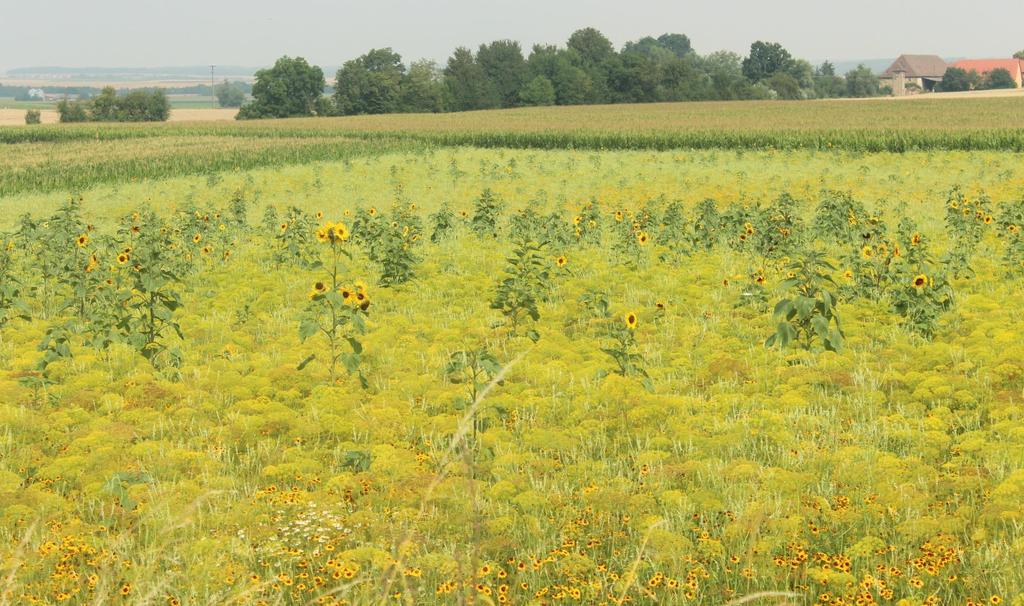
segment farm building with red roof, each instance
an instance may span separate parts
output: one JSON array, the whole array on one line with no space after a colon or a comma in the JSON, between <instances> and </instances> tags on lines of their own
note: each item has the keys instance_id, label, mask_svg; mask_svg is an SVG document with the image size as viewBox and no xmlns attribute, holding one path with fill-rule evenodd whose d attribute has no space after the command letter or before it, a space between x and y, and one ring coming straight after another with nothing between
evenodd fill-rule
<instances>
[{"instance_id":1,"label":"farm building with red roof","mask_svg":"<svg viewBox=\"0 0 1024 606\"><path fill-rule=\"evenodd\" d=\"M1017 59L980 59L978 60L961 60L954 63L953 66L964 70L968 72L974 71L983 76L996 69L1003 69L1007 70L1019 89L1022 85L1022 72L1024 72L1024 61Z\"/></svg>"}]
</instances>

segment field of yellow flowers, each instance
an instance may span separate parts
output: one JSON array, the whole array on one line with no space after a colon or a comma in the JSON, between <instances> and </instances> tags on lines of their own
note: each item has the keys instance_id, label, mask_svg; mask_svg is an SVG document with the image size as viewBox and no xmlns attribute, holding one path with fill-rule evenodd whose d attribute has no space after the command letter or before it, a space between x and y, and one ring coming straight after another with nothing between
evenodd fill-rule
<instances>
[{"instance_id":1,"label":"field of yellow flowers","mask_svg":"<svg viewBox=\"0 0 1024 606\"><path fill-rule=\"evenodd\" d=\"M0 604L729 604L993 604L1024 605L1024 235L1024 176L1016 153L936 151L897 154L812 151L545 151L424 147L344 160L93 187L74 195L22 192L0 202Z\"/></svg>"}]
</instances>

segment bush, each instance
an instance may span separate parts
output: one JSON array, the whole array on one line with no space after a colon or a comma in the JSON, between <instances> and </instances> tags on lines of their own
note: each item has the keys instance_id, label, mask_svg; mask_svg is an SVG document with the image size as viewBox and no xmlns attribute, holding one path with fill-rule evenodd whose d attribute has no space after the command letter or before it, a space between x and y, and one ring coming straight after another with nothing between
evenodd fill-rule
<instances>
[{"instance_id":1,"label":"bush","mask_svg":"<svg viewBox=\"0 0 1024 606\"><path fill-rule=\"evenodd\" d=\"M1013 78L1008 70L1001 68L997 68L988 73L983 84L983 88L990 89L1012 89L1017 87L1017 83Z\"/></svg>"},{"instance_id":2,"label":"bush","mask_svg":"<svg viewBox=\"0 0 1024 606\"><path fill-rule=\"evenodd\" d=\"M961 68L951 67L946 70L941 82L938 87L939 92L952 92L967 91L977 87L979 83L979 78L977 72L973 70L968 72Z\"/></svg>"},{"instance_id":3,"label":"bush","mask_svg":"<svg viewBox=\"0 0 1024 606\"><path fill-rule=\"evenodd\" d=\"M31 109L26 111L25 120L25 124L41 124L41 112L35 109Z\"/></svg>"}]
</instances>

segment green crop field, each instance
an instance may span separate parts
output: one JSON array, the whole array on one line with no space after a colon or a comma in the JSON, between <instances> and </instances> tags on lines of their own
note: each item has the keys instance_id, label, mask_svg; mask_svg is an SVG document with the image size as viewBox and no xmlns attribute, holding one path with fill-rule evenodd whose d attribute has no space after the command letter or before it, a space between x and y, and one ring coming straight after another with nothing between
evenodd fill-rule
<instances>
[{"instance_id":1,"label":"green crop field","mask_svg":"<svg viewBox=\"0 0 1024 606\"><path fill-rule=\"evenodd\" d=\"M19 126L0 130L0 600L4 604L896 604L1024 604L1024 182L1020 99L680 104L200 124Z\"/></svg>"}]
</instances>

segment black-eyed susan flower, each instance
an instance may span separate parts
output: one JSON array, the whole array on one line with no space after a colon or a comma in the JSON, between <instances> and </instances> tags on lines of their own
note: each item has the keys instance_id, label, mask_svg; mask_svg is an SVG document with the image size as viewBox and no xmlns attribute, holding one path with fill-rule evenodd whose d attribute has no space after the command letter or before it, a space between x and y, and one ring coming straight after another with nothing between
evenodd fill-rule
<instances>
[{"instance_id":1,"label":"black-eyed susan flower","mask_svg":"<svg viewBox=\"0 0 1024 606\"><path fill-rule=\"evenodd\" d=\"M638 315L634 312L629 312L624 315L624 321L626 326L629 330L633 330L637 327L638 323Z\"/></svg>"},{"instance_id":2,"label":"black-eyed susan flower","mask_svg":"<svg viewBox=\"0 0 1024 606\"><path fill-rule=\"evenodd\" d=\"M557 267L565 267L567 264L567 259L564 255L560 255L562 256L557 257L556 262Z\"/></svg>"},{"instance_id":3,"label":"black-eyed susan flower","mask_svg":"<svg viewBox=\"0 0 1024 606\"><path fill-rule=\"evenodd\" d=\"M929 281L928 277L924 274L919 274L912 280L912 285L915 289L920 290L928 286Z\"/></svg>"},{"instance_id":4,"label":"black-eyed susan flower","mask_svg":"<svg viewBox=\"0 0 1024 606\"><path fill-rule=\"evenodd\" d=\"M88 244L89 240L89 236L86 234L80 234L76 239L76 245L80 248L84 247Z\"/></svg>"},{"instance_id":5,"label":"black-eyed susan flower","mask_svg":"<svg viewBox=\"0 0 1024 606\"><path fill-rule=\"evenodd\" d=\"M641 246L645 245L649 241L649 237L644 231L638 232L636 237L638 242Z\"/></svg>"}]
</instances>

